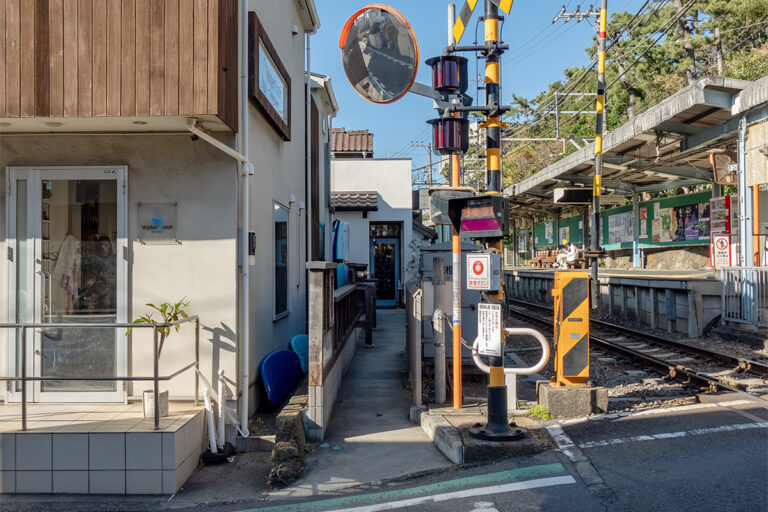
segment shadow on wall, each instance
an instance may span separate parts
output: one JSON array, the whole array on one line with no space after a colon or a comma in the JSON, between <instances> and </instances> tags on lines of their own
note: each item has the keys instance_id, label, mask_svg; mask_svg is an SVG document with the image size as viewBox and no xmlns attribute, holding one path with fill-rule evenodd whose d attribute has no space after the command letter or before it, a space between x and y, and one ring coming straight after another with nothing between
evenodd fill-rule
<instances>
[{"instance_id":1,"label":"shadow on wall","mask_svg":"<svg viewBox=\"0 0 768 512\"><path fill-rule=\"evenodd\" d=\"M211 343L211 377L216 376L220 368L221 354L222 351L236 353L237 349L236 333L228 326L222 323L220 327L215 327L201 326L202 330L210 332L212 336L208 339ZM225 375L227 383L231 386L237 386L236 381L233 377Z\"/></svg>"}]
</instances>

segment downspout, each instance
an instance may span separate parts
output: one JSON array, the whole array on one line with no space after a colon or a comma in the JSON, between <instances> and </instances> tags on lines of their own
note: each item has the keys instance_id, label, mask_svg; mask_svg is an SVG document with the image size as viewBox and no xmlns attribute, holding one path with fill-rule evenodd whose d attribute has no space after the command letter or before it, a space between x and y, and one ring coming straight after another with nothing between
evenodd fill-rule
<instances>
[{"instance_id":1,"label":"downspout","mask_svg":"<svg viewBox=\"0 0 768 512\"><path fill-rule=\"evenodd\" d=\"M244 159L241 168L242 181L241 186L241 224L240 257L241 270L240 279L240 318L241 366L241 416L240 420L242 432L248 437L250 366L250 306L249 295L250 291L249 270L249 176L254 173L253 167L248 160L249 156L248 103L248 89L247 85L249 64L248 45L248 0L240 0L240 29L239 40L240 56L239 77L240 81L239 96L240 149Z\"/></svg>"},{"instance_id":2,"label":"downspout","mask_svg":"<svg viewBox=\"0 0 768 512\"><path fill-rule=\"evenodd\" d=\"M310 74L311 66L311 57L310 34L308 31L305 35L305 120L305 196L306 202L305 225L305 257L306 261L311 261L312 252L311 221L312 210L311 177L312 156L311 153L312 142L311 137L311 103L312 99L311 78ZM308 307L309 294L306 288L305 293L306 302ZM308 316L307 318L307 328L308 326Z\"/></svg>"}]
</instances>

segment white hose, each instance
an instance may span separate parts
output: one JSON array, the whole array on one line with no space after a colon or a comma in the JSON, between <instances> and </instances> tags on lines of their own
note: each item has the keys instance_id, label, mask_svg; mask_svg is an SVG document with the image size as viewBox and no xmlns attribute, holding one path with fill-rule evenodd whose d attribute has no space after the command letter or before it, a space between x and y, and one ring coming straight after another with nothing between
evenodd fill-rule
<instances>
[{"instance_id":1,"label":"white hose","mask_svg":"<svg viewBox=\"0 0 768 512\"><path fill-rule=\"evenodd\" d=\"M538 363L534 366L529 368L504 368L505 375L528 375L536 373L545 367L549 358L549 344L546 338L539 332L530 328L506 328L507 333L512 336L531 336L537 339L541 345L542 349L542 356ZM476 338L473 344L472 351L473 360L479 369L486 373L490 373L490 367L481 360L477 347L479 338Z\"/></svg>"},{"instance_id":2,"label":"white hose","mask_svg":"<svg viewBox=\"0 0 768 512\"><path fill-rule=\"evenodd\" d=\"M226 400L224 389L224 370L219 368L218 375L218 389L217 393L218 397L218 405L217 409L218 415L218 446L223 447L225 442L225 415L224 411L226 406L225 404Z\"/></svg>"},{"instance_id":3,"label":"white hose","mask_svg":"<svg viewBox=\"0 0 768 512\"><path fill-rule=\"evenodd\" d=\"M209 438L210 448L211 453L217 453L216 434L214 422L214 418L211 401L207 387L204 387L203 394L208 421Z\"/></svg>"}]
</instances>

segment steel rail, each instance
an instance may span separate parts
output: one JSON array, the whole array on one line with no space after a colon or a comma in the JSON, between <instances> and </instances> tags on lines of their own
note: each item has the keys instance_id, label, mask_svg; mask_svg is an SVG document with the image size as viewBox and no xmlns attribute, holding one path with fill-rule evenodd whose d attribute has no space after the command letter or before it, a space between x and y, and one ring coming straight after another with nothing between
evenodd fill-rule
<instances>
[{"instance_id":1,"label":"steel rail","mask_svg":"<svg viewBox=\"0 0 768 512\"><path fill-rule=\"evenodd\" d=\"M758 403L763 407L768 408L768 401L758 396L716 379L681 365L674 365L666 361L644 353L590 334L589 339L596 344L609 350L620 353L631 358L641 360L667 373L670 377L682 380L681 377L687 377L688 382L694 381L708 388L713 391L719 389L737 393L745 396ZM521 310L514 310L509 313L518 315L528 319L549 325L554 325L554 321Z\"/></svg>"},{"instance_id":2,"label":"steel rail","mask_svg":"<svg viewBox=\"0 0 768 512\"><path fill-rule=\"evenodd\" d=\"M594 319L590 319L590 322L600 325L606 328L619 331L642 339L655 344L686 352L690 354L714 359L757 374L768 375L768 365L751 360L734 356L720 352L691 345L653 334L626 327L602 320ZM517 299L509 299L510 302L514 302L525 306L538 308L553 311L550 307L524 301Z\"/></svg>"}]
</instances>

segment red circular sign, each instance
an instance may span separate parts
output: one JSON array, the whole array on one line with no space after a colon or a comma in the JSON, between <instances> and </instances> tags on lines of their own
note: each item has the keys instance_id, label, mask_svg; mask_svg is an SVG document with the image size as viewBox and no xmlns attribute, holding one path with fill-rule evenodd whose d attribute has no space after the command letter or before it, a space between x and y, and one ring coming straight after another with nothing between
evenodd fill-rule
<instances>
[{"instance_id":1,"label":"red circular sign","mask_svg":"<svg viewBox=\"0 0 768 512\"><path fill-rule=\"evenodd\" d=\"M478 275L482 274L484 269L483 263L480 261L475 261L472 268L474 273Z\"/></svg>"},{"instance_id":2,"label":"red circular sign","mask_svg":"<svg viewBox=\"0 0 768 512\"><path fill-rule=\"evenodd\" d=\"M716 248L719 250L723 250L727 249L727 245L728 245L727 239L723 238L720 238L716 239Z\"/></svg>"}]
</instances>

